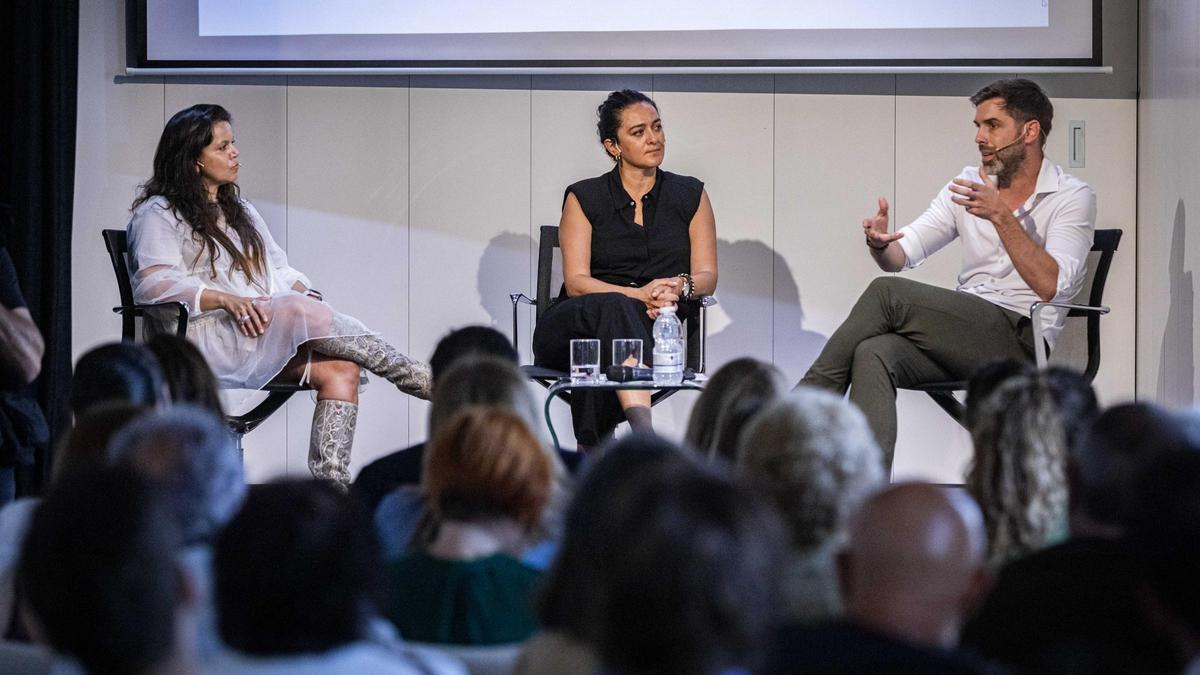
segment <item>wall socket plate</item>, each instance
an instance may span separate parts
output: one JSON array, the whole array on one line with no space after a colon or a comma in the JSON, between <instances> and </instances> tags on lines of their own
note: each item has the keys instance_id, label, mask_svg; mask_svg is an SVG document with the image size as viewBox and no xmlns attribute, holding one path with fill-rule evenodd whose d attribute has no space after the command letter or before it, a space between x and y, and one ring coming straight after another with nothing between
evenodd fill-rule
<instances>
[{"instance_id":1,"label":"wall socket plate","mask_svg":"<svg viewBox=\"0 0 1200 675\"><path fill-rule=\"evenodd\" d=\"M1086 122L1079 120L1071 120L1068 125L1069 168L1084 168L1086 165Z\"/></svg>"}]
</instances>

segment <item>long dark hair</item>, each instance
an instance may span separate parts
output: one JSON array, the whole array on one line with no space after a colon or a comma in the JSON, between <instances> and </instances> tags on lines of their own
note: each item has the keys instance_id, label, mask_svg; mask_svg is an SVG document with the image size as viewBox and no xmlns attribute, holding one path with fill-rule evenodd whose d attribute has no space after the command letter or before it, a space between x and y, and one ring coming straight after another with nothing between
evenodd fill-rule
<instances>
[{"instance_id":1,"label":"long dark hair","mask_svg":"<svg viewBox=\"0 0 1200 675\"><path fill-rule=\"evenodd\" d=\"M265 272L265 245L241 202L238 185L231 183L218 187L216 204L210 201L197 167L201 152L212 141L214 124L232 121L228 110L216 104L198 104L174 114L164 129L155 153L152 177L141 186L141 192L132 205L133 210L156 195L164 197L175 215L190 225L194 238L202 241L209 255L212 274L216 275L215 262L222 249L232 257L235 267L241 270L249 283L254 283L257 275ZM236 232L246 250L240 249L218 225L222 214L228 228Z\"/></svg>"}]
</instances>

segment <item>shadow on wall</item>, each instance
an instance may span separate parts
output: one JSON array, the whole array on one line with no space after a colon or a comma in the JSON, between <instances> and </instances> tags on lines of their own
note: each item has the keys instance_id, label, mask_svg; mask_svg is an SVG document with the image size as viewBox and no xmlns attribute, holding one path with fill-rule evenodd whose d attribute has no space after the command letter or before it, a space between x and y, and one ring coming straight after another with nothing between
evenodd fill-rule
<instances>
[{"instance_id":1,"label":"shadow on wall","mask_svg":"<svg viewBox=\"0 0 1200 675\"><path fill-rule=\"evenodd\" d=\"M512 313L509 293L523 292L532 297L535 291L530 287L531 251L535 250L535 241L526 234L504 232L492 238L483 252L479 263L476 286L480 303L490 318L491 325L511 339L512 323ZM521 341L527 345L530 337L523 322L521 332ZM520 316L523 321L530 315L523 304Z\"/></svg>"},{"instance_id":2,"label":"shadow on wall","mask_svg":"<svg viewBox=\"0 0 1200 675\"><path fill-rule=\"evenodd\" d=\"M1180 199L1177 204L1174 220L1168 271L1169 281L1169 308L1160 353L1160 369L1158 378L1157 397L1161 403L1179 406L1189 406L1193 404L1195 395L1194 379L1195 375L1194 349L1194 285L1192 272L1184 270L1186 253L1185 241L1186 213L1184 201Z\"/></svg>"},{"instance_id":3,"label":"shadow on wall","mask_svg":"<svg viewBox=\"0 0 1200 675\"><path fill-rule=\"evenodd\" d=\"M718 332L710 334L708 343L709 373L725 362L744 355L774 362L791 382L798 381L826 342L825 335L804 329L804 312L798 287L785 259L761 241L749 240L730 241L718 240L720 278L717 295L722 310L731 322Z\"/></svg>"}]
</instances>

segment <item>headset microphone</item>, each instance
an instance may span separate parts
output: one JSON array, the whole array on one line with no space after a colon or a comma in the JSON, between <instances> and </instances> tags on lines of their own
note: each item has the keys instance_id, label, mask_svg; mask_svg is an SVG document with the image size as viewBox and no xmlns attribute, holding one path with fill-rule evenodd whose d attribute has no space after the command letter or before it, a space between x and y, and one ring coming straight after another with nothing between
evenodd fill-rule
<instances>
[{"instance_id":1,"label":"headset microphone","mask_svg":"<svg viewBox=\"0 0 1200 675\"><path fill-rule=\"evenodd\" d=\"M1015 146L1022 143L1025 133L1025 128L1022 128L1022 131L1019 133L1014 141L1008 144L995 149L991 151L991 154L997 154L1002 151Z\"/></svg>"}]
</instances>

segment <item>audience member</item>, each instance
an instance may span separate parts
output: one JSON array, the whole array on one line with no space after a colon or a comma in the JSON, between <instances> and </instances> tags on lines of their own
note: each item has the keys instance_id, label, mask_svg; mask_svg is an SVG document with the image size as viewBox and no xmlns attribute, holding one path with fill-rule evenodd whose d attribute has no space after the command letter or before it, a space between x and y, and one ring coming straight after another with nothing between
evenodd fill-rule
<instances>
[{"instance_id":1,"label":"audience member","mask_svg":"<svg viewBox=\"0 0 1200 675\"><path fill-rule=\"evenodd\" d=\"M159 406L167 403L168 395L161 370L153 354L145 346L126 342L116 342L102 345L83 354L76 363L70 386L69 402L72 413L77 418L95 403L111 400L125 401L136 405Z\"/></svg>"},{"instance_id":2,"label":"audience member","mask_svg":"<svg viewBox=\"0 0 1200 675\"><path fill-rule=\"evenodd\" d=\"M114 464L123 464L139 472L163 488L171 514L182 539L181 564L187 568L195 581L197 594L197 642L201 658L207 661L219 648L212 594L212 543L220 529L232 518L241 504L246 491L240 458L236 449L234 438L221 419L208 410L188 405L179 405L143 417L129 424L113 437L109 444L110 461Z\"/></svg>"},{"instance_id":3,"label":"audience member","mask_svg":"<svg viewBox=\"0 0 1200 675\"><path fill-rule=\"evenodd\" d=\"M1090 386L1080 375L1061 370L1014 376L1004 381L977 406L971 431L974 447L974 458L966 479L966 488L981 506L988 533L990 561L997 566L1065 539L1067 532L1067 459L1073 437L1096 415L1096 401Z\"/></svg>"},{"instance_id":4,"label":"audience member","mask_svg":"<svg viewBox=\"0 0 1200 675\"><path fill-rule=\"evenodd\" d=\"M974 428L980 404L1003 383L1013 377L1020 375L1030 376L1036 374L1037 370L1035 366L1026 361L1013 359L998 359L982 366L974 373L968 382L964 403L964 415L963 424L968 430Z\"/></svg>"},{"instance_id":5,"label":"audience member","mask_svg":"<svg viewBox=\"0 0 1200 675\"><path fill-rule=\"evenodd\" d=\"M1178 672L1169 649L1146 626L1137 596L1137 565L1120 540L1124 523L1130 519L1134 485L1146 466L1161 453L1186 449L1192 441L1176 416L1153 405L1136 403L1116 406L1102 413L1069 456L1068 471L1070 537L1067 541L1032 553L1005 566L979 612L964 628L963 642L984 655L1026 672L1053 674Z\"/></svg>"},{"instance_id":6,"label":"audience member","mask_svg":"<svg viewBox=\"0 0 1200 675\"><path fill-rule=\"evenodd\" d=\"M599 611L604 593L600 576L624 550L623 543L605 539L599 524L610 520L618 503L613 497L628 481L660 464L689 462L679 447L658 436L634 433L621 438L599 455L599 459L586 468L565 517L563 538L558 553L544 579L538 596L537 609L541 630L526 643L515 670L520 675L551 675L592 672L600 665L591 645L599 641Z\"/></svg>"},{"instance_id":7,"label":"audience member","mask_svg":"<svg viewBox=\"0 0 1200 675\"><path fill-rule=\"evenodd\" d=\"M453 663L397 645L380 645L368 639L372 618L376 616L379 567L372 538L362 509L330 484L314 481L290 481L251 487L241 510L218 535L214 554L215 590L221 639L233 650L219 655L212 664L211 672L252 674L295 673L360 675L456 672Z\"/></svg>"},{"instance_id":8,"label":"audience member","mask_svg":"<svg viewBox=\"0 0 1200 675\"><path fill-rule=\"evenodd\" d=\"M1140 582L1139 597L1148 624L1175 647L1178 666L1169 672L1200 673L1200 580L1195 572L1200 568L1200 444L1193 442L1189 449L1159 454L1137 481L1132 497L1125 526L1128 546L1137 562Z\"/></svg>"},{"instance_id":9,"label":"audience member","mask_svg":"<svg viewBox=\"0 0 1200 675\"><path fill-rule=\"evenodd\" d=\"M53 454L51 484L57 484L66 476L107 466L106 446L110 437L131 421L152 409L117 401L98 404L82 415L60 440ZM3 626L0 630L7 637L26 638L25 629L15 611L15 576L17 563L27 530L40 499L35 497L24 497L16 500L0 508L0 621Z\"/></svg>"},{"instance_id":10,"label":"audience member","mask_svg":"<svg viewBox=\"0 0 1200 675\"><path fill-rule=\"evenodd\" d=\"M882 455L864 416L851 402L823 390L802 386L770 404L750 422L741 439L737 468L740 474L773 502L789 527L790 557L785 576L785 594L789 619L804 622L815 622L838 616L841 610L834 555L842 545L846 518L884 479Z\"/></svg>"},{"instance_id":11,"label":"audience member","mask_svg":"<svg viewBox=\"0 0 1200 675\"><path fill-rule=\"evenodd\" d=\"M44 449L49 439L49 429L31 385L40 373L45 344L42 335L29 310L19 285L17 271L6 247L6 234L14 226L9 206L0 204L0 506L16 498L16 474L18 467L31 467L38 451Z\"/></svg>"},{"instance_id":12,"label":"audience member","mask_svg":"<svg viewBox=\"0 0 1200 675\"><path fill-rule=\"evenodd\" d=\"M597 537L620 551L606 556L607 564L597 578L600 620L596 647L605 672L626 675L708 674L738 672L755 668L781 612L780 591L785 536L778 517L754 491L696 463L672 463L648 467L609 495L615 503L606 520L596 523Z\"/></svg>"},{"instance_id":13,"label":"audience member","mask_svg":"<svg viewBox=\"0 0 1200 675\"><path fill-rule=\"evenodd\" d=\"M22 613L35 639L93 674L188 673L197 670L193 647L188 641L188 610L194 601L188 577L176 564L177 535L159 492L138 476L126 470L102 469L73 473L54 486L35 513L20 559L18 581L22 596Z\"/></svg>"},{"instance_id":14,"label":"audience member","mask_svg":"<svg viewBox=\"0 0 1200 675\"><path fill-rule=\"evenodd\" d=\"M543 544L530 549L524 557L525 561L541 569L546 568L561 530L561 519L570 491L570 478L561 460L562 455L549 450L545 440L545 427L539 407L533 396L528 382L513 364L489 357L467 357L460 360L441 376L434 387L429 426L434 437L442 431L446 422L463 409L472 405L498 406L515 413L542 442L541 446L551 459L555 478L550 502L541 529ZM428 523L426 505L417 486L408 485L395 489L382 500L375 513L375 524L385 560L393 560L401 556L413 541L421 539L419 529L423 518Z\"/></svg>"},{"instance_id":15,"label":"audience member","mask_svg":"<svg viewBox=\"0 0 1200 675\"><path fill-rule=\"evenodd\" d=\"M390 564L388 582L389 600L384 611L406 638L431 643L472 644L501 644L519 642L530 636L537 627L532 608L532 592L541 572L521 562L517 557L538 530L551 495L554 471L550 457L519 415L501 408L479 406L466 408L440 426L427 454L422 489L435 524L435 535L423 548Z\"/></svg>"},{"instance_id":16,"label":"audience member","mask_svg":"<svg viewBox=\"0 0 1200 675\"><path fill-rule=\"evenodd\" d=\"M386 495L402 485L419 485L425 444L422 442L405 449L394 452L372 462L360 471L350 489L350 494L360 500L373 513ZM509 339L491 327L474 325L453 330L440 340L430 360L434 391L451 365L461 359L485 357L492 357L515 366L520 360ZM580 454L573 452L559 452L566 469L573 471L579 462ZM439 414L444 419L455 411L446 409ZM437 433L431 421L429 432L431 437ZM494 401L479 400L467 403L490 403Z\"/></svg>"},{"instance_id":17,"label":"audience member","mask_svg":"<svg viewBox=\"0 0 1200 675\"><path fill-rule=\"evenodd\" d=\"M792 624L779 631L767 673L985 673L983 666L956 650L960 627L987 586L986 536L980 511L971 499L959 491L922 484L910 483L891 486L872 496L850 520L847 546L838 559L847 621L827 623L816 627Z\"/></svg>"},{"instance_id":18,"label":"audience member","mask_svg":"<svg viewBox=\"0 0 1200 675\"><path fill-rule=\"evenodd\" d=\"M731 464L735 463L739 434L753 415L785 391L783 374L772 364L746 357L728 362L713 374L695 403L689 419L685 440L690 447L709 459L720 458Z\"/></svg>"},{"instance_id":19,"label":"audience member","mask_svg":"<svg viewBox=\"0 0 1200 675\"><path fill-rule=\"evenodd\" d=\"M172 404L191 404L207 410L221 418L225 416L217 380L200 350L189 340L170 333L158 333L145 344L155 356L165 380Z\"/></svg>"}]
</instances>

